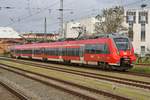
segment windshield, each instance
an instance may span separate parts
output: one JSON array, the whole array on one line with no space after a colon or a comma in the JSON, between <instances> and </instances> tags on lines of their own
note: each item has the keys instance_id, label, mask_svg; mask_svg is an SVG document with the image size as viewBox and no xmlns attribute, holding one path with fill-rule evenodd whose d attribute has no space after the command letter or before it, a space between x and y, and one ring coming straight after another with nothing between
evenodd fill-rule
<instances>
[{"instance_id":1,"label":"windshield","mask_svg":"<svg viewBox=\"0 0 150 100\"><path fill-rule=\"evenodd\" d=\"M114 38L114 41L118 49L118 50L122 50L125 51L130 49L129 46L129 42L128 38Z\"/></svg>"}]
</instances>

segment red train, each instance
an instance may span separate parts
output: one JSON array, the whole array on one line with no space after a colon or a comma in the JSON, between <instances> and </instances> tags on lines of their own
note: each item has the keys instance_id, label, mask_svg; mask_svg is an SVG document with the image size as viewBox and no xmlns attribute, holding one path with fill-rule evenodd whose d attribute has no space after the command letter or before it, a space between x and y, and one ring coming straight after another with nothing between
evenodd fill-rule
<instances>
[{"instance_id":1,"label":"red train","mask_svg":"<svg viewBox=\"0 0 150 100\"><path fill-rule=\"evenodd\" d=\"M65 63L70 63L75 62L73 63L90 64L94 63L98 66L104 69L109 69L126 70L133 67L133 63L135 62L136 58L134 54L134 50L132 45L128 38L125 36L118 35L114 34L110 34L106 35L102 35L96 38L92 39L81 40L65 41L60 42L42 43L35 43L29 44L17 45L10 47L11 55L11 56L16 57L26 57L36 59L40 59L45 61L48 60L62 61Z\"/></svg>"}]
</instances>

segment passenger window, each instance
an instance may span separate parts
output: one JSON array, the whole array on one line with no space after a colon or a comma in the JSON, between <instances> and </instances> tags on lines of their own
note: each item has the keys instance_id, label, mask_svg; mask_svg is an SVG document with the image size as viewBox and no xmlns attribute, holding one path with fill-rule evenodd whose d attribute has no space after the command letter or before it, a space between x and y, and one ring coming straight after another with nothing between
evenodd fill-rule
<instances>
[{"instance_id":1,"label":"passenger window","mask_svg":"<svg viewBox=\"0 0 150 100\"><path fill-rule=\"evenodd\" d=\"M108 47L107 44L87 44L85 47L85 52L91 54L105 54L109 53Z\"/></svg>"}]
</instances>

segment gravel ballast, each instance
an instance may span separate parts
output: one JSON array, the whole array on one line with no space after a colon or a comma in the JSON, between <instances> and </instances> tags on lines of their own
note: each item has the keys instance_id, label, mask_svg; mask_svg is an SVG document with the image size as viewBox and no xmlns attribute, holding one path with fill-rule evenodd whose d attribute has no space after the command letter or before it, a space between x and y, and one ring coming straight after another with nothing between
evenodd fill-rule
<instances>
[{"instance_id":1,"label":"gravel ballast","mask_svg":"<svg viewBox=\"0 0 150 100\"><path fill-rule=\"evenodd\" d=\"M31 79L25 78L27 77L21 76L16 74L3 69L0 69L0 77L2 77L12 82L19 87L23 88L29 95L32 95L40 100L83 100L83 98L78 97L68 93L64 92L53 87L48 86L41 83L33 80ZM17 100L15 99L6 99L9 100ZM5 100L4 98L3 100Z\"/></svg>"},{"instance_id":2,"label":"gravel ballast","mask_svg":"<svg viewBox=\"0 0 150 100\"><path fill-rule=\"evenodd\" d=\"M19 100L19 98L18 98L14 95L1 85L0 86L0 100Z\"/></svg>"}]
</instances>

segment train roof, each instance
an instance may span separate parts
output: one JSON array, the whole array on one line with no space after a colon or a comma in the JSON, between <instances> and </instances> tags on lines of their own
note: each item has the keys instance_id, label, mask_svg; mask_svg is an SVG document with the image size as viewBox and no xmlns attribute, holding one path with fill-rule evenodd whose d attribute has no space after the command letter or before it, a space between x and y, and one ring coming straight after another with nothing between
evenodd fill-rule
<instances>
[{"instance_id":1,"label":"train roof","mask_svg":"<svg viewBox=\"0 0 150 100\"><path fill-rule=\"evenodd\" d=\"M49 47L55 47L59 46L59 47L63 45L68 45L69 47L69 43L72 47L74 45L79 46L85 44L94 44L99 42L103 43L107 40L113 38L119 38L128 37L123 35L117 34L101 34L99 35L95 35L97 36L84 40L74 40L70 41L72 40L68 41L59 41L55 42L43 43L33 43L29 44L17 45L11 47L11 48L20 49L36 48L39 48L46 47L44 48Z\"/></svg>"},{"instance_id":2,"label":"train roof","mask_svg":"<svg viewBox=\"0 0 150 100\"><path fill-rule=\"evenodd\" d=\"M97 38L128 38L126 34L113 33L109 34L98 34L94 37Z\"/></svg>"}]
</instances>

